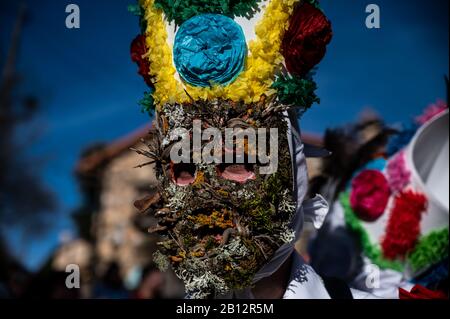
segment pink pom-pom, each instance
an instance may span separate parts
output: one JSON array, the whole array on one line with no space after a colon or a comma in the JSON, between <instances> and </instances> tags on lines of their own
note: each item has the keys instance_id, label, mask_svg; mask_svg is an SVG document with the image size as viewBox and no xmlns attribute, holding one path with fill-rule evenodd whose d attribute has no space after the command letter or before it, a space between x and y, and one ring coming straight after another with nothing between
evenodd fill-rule
<instances>
[{"instance_id":1,"label":"pink pom-pom","mask_svg":"<svg viewBox=\"0 0 450 319\"><path fill-rule=\"evenodd\" d=\"M390 188L395 193L399 192L405 188L410 182L411 177L411 173L407 166L406 161L406 157L405 151L402 151L397 154L388 162L387 167L387 175Z\"/></svg>"}]
</instances>

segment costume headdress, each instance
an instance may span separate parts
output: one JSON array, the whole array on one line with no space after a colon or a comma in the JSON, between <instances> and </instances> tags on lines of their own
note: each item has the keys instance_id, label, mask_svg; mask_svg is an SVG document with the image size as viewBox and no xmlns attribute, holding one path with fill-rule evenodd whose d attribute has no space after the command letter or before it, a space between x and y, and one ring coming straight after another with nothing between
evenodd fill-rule
<instances>
[{"instance_id":1,"label":"costume headdress","mask_svg":"<svg viewBox=\"0 0 450 319\"><path fill-rule=\"evenodd\" d=\"M205 297L213 293L221 294L236 289L249 287L256 279L275 271L269 267L261 272L261 267L277 256L285 258L300 230L303 219L302 205L307 183L305 164L296 115L303 112L318 100L311 70L323 58L327 45L331 39L331 26L315 1L283 0L260 1L256 0L229 1L225 0L142 0L133 9L140 17L141 33L132 43L132 57L149 87L142 103L146 111L155 112L155 137L148 145L150 149L138 151L155 163L161 186L153 195L137 203L138 208L145 210L156 204L155 214L160 223L154 228L164 237L155 258L163 269L170 263L179 277L183 279L189 297ZM201 142L198 146L190 144L190 151L182 156L186 160L176 164L170 156L180 140L193 136L208 128L217 128L220 141L228 128L236 129L245 135L243 145ZM256 147L268 146L274 139L278 156L275 170L269 169ZM199 156L206 148L219 153L211 162L204 162ZM223 163L219 161L231 153L235 163ZM244 155L239 161L235 153L239 146ZM250 130L256 131L256 140L249 138ZM275 127L277 134L270 134Z\"/></svg>"}]
</instances>

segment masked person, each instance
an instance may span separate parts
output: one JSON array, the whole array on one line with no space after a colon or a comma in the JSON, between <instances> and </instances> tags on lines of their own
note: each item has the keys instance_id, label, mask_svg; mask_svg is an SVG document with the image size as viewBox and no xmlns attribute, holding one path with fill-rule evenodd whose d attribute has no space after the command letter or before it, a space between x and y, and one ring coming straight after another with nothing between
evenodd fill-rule
<instances>
[{"instance_id":1,"label":"masked person","mask_svg":"<svg viewBox=\"0 0 450 319\"><path fill-rule=\"evenodd\" d=\"M319 277L295 251L294 246L301 233L304 220L309 218L316 227L320 226L328 210L327 203L319 196L305 200L308 182L304 147L297 118L318 100L311 70L323 57L332 36L331 24L318 7L317 1L276 0L264 1L183 1L143 0L131 9L139 16L142 33L132 42L132 57L149 87L141 104L149 112L155 112L154 129L145 149L137 151L150 158L148 165L153 164L160 184L148 197L135 203L137 209L155 214L159 222L151 231L159 233L162 239L153 259L163 271L170 266L184 283L187 298L233 297L252 298L312 298L351 297L350 290Z\"/></svg>"},{"instance_id":2,"label":"masked person","mask_svg":"<svg viewBox=\"0 0 450 319\"><path fill-rule=\"evenodd\" d=\"M357 298L366 297L416 299L448 299L448 293L448 161L448 109L445 102L440 101L429 106L423 114L401 131L395 131L371 119L364 125L358 123L355 128L338 129L328 133L327 141L341 141L333 143L333 155L323 167L328 176L318 176L320 192L336 191L328 196L333 205L322 228L311 244L311 263L317 271L343 279L353 287L358 288ZM374 133L357 148L359 138L369 129ZM339 172L334 167L343 167ZM375 122L378 128L371 127Z\"/></svg>"}]
</instances>

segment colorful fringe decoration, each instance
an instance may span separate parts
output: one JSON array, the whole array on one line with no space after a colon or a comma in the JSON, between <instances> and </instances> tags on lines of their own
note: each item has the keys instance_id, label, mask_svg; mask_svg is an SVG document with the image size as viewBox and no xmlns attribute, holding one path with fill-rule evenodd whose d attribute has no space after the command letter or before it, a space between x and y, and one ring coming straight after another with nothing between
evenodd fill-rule
<instances>
[{"instance_id":1,"label":"colorful fringe decoration","mask_svg":"<svg viewBox=\"0 0 450 319\"><path fill-rule=\"evenodd\" d=\"M132 42L130 50L131 60L137 64L139 69L138 72L144 79L144 80L149 87L153 87L153 81L150 75L150 63L145 57L147 50L145 42L145 37L139 34Z\"/></svg>"},{"instance_id":2,"label":"colorful fringe decoration","mask_svg":"<svg viewBox=\"0 0 450 319\"><path fill-rule=\"evenodd\" d=\"M425 236L420 239L413 252L412 252L406 257L413 271L418 271L430 266L436 264L446 258L449 254L449 230L450 229L446 228L441 230L432 232Z\"/></svg>"},{"instance_id":3,"label":"colorful fringe decoration","mask_svg":"<svg viewBox=\"0 0 450 319\"><path fill-rule=\"evenodd\" d=\"M427 199L425 195L411 190L406 190L398 194L394 200L394 205L386 229L386 233L381 244L384 256L389 259L393 260L399 257L403 257L415 247L418 238L420 234L420 222L423 214L427 208Z\"/></svg>"},{"instance_id":4,"label":"colorful fringe decoration","mask_svg":"<svg viewBox=\"0 0 450 319\"><path fill-rule=\"evenodd\" d=\"M287 30L283 40L282 47L287 69L290 73L299 76L304 76L316 65L322 60L325 55L327 46L330 42L332 38L332 31L330 22L320 9L309 3L305 2L296 7L290 21L289 29Z\"/></svg>"},{"instance_id":5,"label":"colorful fringe decoration","mask_svg":"<svg viewBox=\"0 0 450 319\"><path fill-rule=\"evenodd\" d=\"M425 124L436 116L448 109L447 103L441 100L439 100L434 104L429 105L425 110L424 113L416 118L416 123L420 125L424 125Z\"/></svg>"},{"instance_id":6,"label":"colorful fringe decoration","mask_svg":"<svg viewBox=\"0 0 450 319\"><path fill-rule=\"evenodd\" d=\"M271 0L266 9L263 17L256 27L256 39L249 43L249 54L244 71L240 75L235 82L227 86L215 86L207 88L201 88L183 84L175 78L176 71L172 62L173 58L171 49L167 42L167 33L162 10L155 7L155 0L140 0L145 13L143 18L147 21L146 38L146 44L149 50L146 56L151 66L150 75L154 78L155 88L154 97L155 103L159 106L169 103L178 103L189 102L193 100L210 100L218 98L227 99L234 101L243 101L247 103L258 102L264 95L269 96L275 94L276 90L271 88L276 72L281 68L283 60L281 53L281 43L289 24L289 18L299 0Z\"/></svg>"},{"instance_id":7,"label":"colorful fringe decoration","mask_svg":"<svg viewBox=\"0 0 450 319\"><path fill-rule=\"evenodd\" d=\"M244 17L251 19L259 10L259 4L262 0L236 0L232 1L228 0L176 0L178 1L170 0L155 0L155 7L164 10L164 13L170 22L174 21L178 25L197 15L208 13L221 14L231 18L240 17Z\"/></svg>"},{"instance_id":8,"label":"colorful fringe decoration","mask_svg":"<svg viewBox=\"0 0 450 319\"><path fill-rule=\"evenodd\" d=\"M318 97L315 93L317 86L315 82L311 80L303 79L297 76L281 76L273 83L272 87L277 90L278 98L280 102L286 105L292 105L300 107L305 111L311 107L315 103L320 103L320 99Z\"/></svg>"},{"instance_id":9,"label":"colorful fringe decoration","mask_svg":"<svg viewBox=\"0 0 450 319\"><path fill-rule=\"evenodd\" d=\"M382 269L391 269L402 272L403 266L400 262L387 260L383 258L383 255L378 245L371 243L369 235L361 224L361 222L357 216L354 213L350 205L349 192L343 193L340 197L340 202L344 210L346 224L348 228L356 234L359 238L364 255L370 259L371 261Z\"/></svg>"},{"instance_id":10,"label":"colorful fringe decoration","mask_svg":"<svg viewBox=\"0 0 450 319\"><path fill-rule=\"evenodd\" d=\"M405 188L410 182L411 177L411 173L407 166L406 162L405 151L401 151L396 155L388 162L386 172L388 179L389 185L393 193L399 192Z\"/></svg>"},{"instance_id":11,"label":"colorful fringe decoration","mask_svg":"<svg viewBox=\"0 0 450 319\"><path fill-rule=\"evenodd\" d=\"M144 113L148 113L152 117L155 106L154 108L154 100L152 95L154 91L154 88L150 88L150 92L146 92L145 91L144 96L139 102L140 107L141 105L141 111Z\"/></svg>"},{"instance_id":12,"label":"colorful fringe decoration","mask_svg":"<svg viewBox=\"0 0 450 319\"><path fill-rule=\"evenodd\" d=\"M374 222L383 215L387 206L391 194L388 182L385 177L380 171L374 170L364 170L352 180L352 188L350 198L351 207L360 219L369 222Z\"/></svg>"},{"instance_id":13,"label":"colorful fringe decoration","mask_svg":"<svg viewBox=\"0 0 450 319\"><path fill-rule=\"evenodd\" d=\"M181 85L175 78L176 71L172 61L172 50L167 42L168 36L162 10L154 8L154 0L141 0L140 3L144 12L144 19L147 23L147 27L145 32L146 46L148 50L145 57L149 62L151 66L150 70L150 74L153 80L155 87L155 91L153 97L156 105L160 106L166 103L172 103L186 101L187 97Z\"/></svg>"}]
</instances>

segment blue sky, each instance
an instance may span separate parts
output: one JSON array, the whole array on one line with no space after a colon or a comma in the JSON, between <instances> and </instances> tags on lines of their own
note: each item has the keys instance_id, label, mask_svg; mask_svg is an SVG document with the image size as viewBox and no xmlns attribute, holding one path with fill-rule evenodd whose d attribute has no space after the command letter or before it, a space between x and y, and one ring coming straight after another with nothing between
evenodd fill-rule
<instances>
[{"instance_id":1,"label":"blue sky","mask_svg":"<svg viewBox=\"0 0 450 319\"><path fill-rule=\"evenodd\" d=\"M47 159L40 175L51 190L58 196L60 207L52 216L52 226L48 234L35 241L21 240L21 233L16 229L8 230L11 247L32 268L36 268L57 244L61 231L73 229L68 215L79 203L80 197L72 172L81 151L91 143L111 141L148 122L148 117L140 112L136 102L142 97L145 87L129 57L129 43L139 31L137 19L126 11L126 7L133 0L81 0L67 1L42 0L27 1L31 17L24 31L18 68L25 78L24 89L40 96L43 109L32 126L41 132L40 137L29 151L30 155ZM364 107L372 107L390 123L407 121L435 99L445 97L444 75L448 74L448 1L390 0L322 0L322 7L333 24L334 38L316 76L322 102L311 109L302 120L303 130L320 133L327 127L337 125L353 120ZM4 55L17 8L17 1L8 0L0 3L0 54ZM81 29L71 30L65 28L65 7L70 3L77 3L81 10ZM368 30L365 26L365 7L370 3L379 4L381 11L381 29Z\"/></svg>"}]
</instances>

